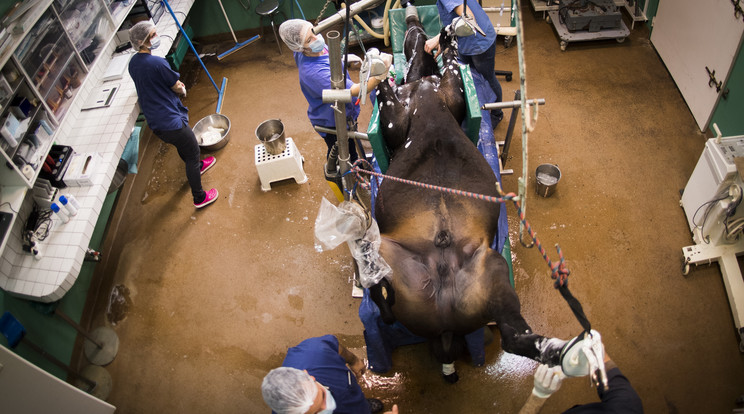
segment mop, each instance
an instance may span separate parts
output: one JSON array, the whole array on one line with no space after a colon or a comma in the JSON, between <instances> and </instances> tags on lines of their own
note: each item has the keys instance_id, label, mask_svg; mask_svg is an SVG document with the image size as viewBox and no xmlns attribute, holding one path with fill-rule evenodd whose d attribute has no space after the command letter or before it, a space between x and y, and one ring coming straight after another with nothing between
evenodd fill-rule
<instances>
[{"instance_id":1,"label":"mop","mask_svg":"<svg viewBox=\"0 0 744 414\"><path fill-rule=\"evenodd\" d=\"M257 35L245 41L246 42L239 43L229 20L221 0L218 0L218 4L219 3L235 43L235 46L228 50L217 56L218 60L222 60L222 59L239 50L246 46L247 46L259 39L260 39L260 35Z\"/></svg>"},{"instance_id":2,"label":"mop","mask_svg":"<svg viewBox=\"0 0 744 414\"><path fill-rule=\"evenodd\" d=\"M175 14L167 0L161 0L173 18L184 39L188 42L189 46L196 56L197 59L206 73L209 79L216 90L218 95L216 113L220 114L222 105L227 82L227 78L223 76L221 87L218 87L199 55L196 49L178 20Z\"/></svg>"}]
</instances>

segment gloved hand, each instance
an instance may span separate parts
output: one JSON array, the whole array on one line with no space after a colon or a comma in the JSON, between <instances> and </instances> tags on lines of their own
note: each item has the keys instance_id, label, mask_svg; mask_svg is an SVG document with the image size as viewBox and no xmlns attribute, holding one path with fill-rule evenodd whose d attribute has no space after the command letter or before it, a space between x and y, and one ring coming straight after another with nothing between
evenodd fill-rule
<instances>
[{"instance_id":1,"label":"gloved hand","mask_svg":"<svg viewBox=\"0 0 744 414\"><path fill-rule=\"evenodd\" d=\"M548 398L553 393L559 389L565 376L559 366L549 367L544 364L540 364L537 369L534 375L534 386L532 390L532 394L543 399Z\"/></svg>"},{"instance_id":2,"label":"gloved hand","mask_svg":"<svg viewBox=\"0 0 744 414\"><path fill-rule=\"evenodd\" d=\"M374 77L381 81L382 81L386 80L389 76L389 72L393 59L392 55L387 53L380 53L379 58L383 63L385 67L385 71L381 74Z\"/></svg>"},{"instance_id":3,"label":"gloved hand","mask_svg":"<svg viewBox=\"0 0 744 414\"><path fill-rule=\"evenodd\" d=\"M589 335L582 334L568 342L562 351L561 358L561 364L563 372L566 376L576 377L580 376L591 375L591 379L594 384L601 383L606 386L607 380L604 362L604 349L599 332L591 330ZM596 375L599 370L599 377Z\"/></svg>"},{"instance_id":4,"label":"gloved hand","mask_svg":"<svg viewBox=\"0 0 744 414\"><path fill-rule=\"evenodd\" d=\"M385 67L389 69L393 61L393 57L391 54L382 52L379 56L385 65Z\"/></svg>"}]
</instances>

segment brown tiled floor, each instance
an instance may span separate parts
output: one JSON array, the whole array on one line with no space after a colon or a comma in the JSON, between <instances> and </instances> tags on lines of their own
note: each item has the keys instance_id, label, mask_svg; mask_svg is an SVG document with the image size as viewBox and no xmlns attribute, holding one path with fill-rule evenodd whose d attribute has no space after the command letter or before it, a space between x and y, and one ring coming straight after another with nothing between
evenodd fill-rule
<instances>
[{"instance_id":1,"label":"brown tiled floor","mask_svg":"<svg viewBox=\"0 0 744 414\"><path fill-rule=\"evenodd\" d=\"M131 304L114 327L121 341L118 357L107 368L114 380L109 400L122 413L268 413L260 395L260 382L267 371L280 364L286 349L307 337L330 333L361 354L365 345L357 312L359 301L350 296L351 257L345 248L318 253L314 249L313 225L321 198L333 198L321 172L325 147L309 125L291 53L278 54L272 38L208 65L214 78L229 78L223 111L232 121L231 142L216 154L218 165L204 176L204 186L219 188L220 200L203 211L193 211L182 165L174 149L154 139L143 139L140 173L128 178L112 220L99 274L104 283L91 317L94 327L105 323L110 288L126 286ZM525 8L525 39L529 98L546 98L529 145L529 184L534 188L534 168L541 163L559 164L563 174L554 197L538 199L531 191L526 214L545 244L560 243L572 273L569 283L610 353L636 387L648 413L729 413L744 388L744 363L718 266L695 268L688 277L681 276L681 248L692 242L679 199L706 142L650 41L646 27L638 24L627 41L572 44L562 53L551 25ZM504 353L496 341L487 347L485 368L459 361L460 383L445 384L425 344L401 348L394 353L394 369L385 375L366 374L365 393L399 404L402 413L515 413L531 391L534 362ZM580 327L552 285L547 268L536 250L519 246L515 211L508 206L516 284L524 316L536 332L568 339L580 332ZM254 164L255 128L262 120L280 118L304 157L309 181L299 186L291 181L274 184L271 192L262 193ZM577 403L597 400L586 379L569 379L548 402L544 412L560 412ZM202 72L186 100L193 123L214 111L217 93ZM518 174L503 178L506 191L515 191L522 170L521 143L517 137L507 166ZM517 71L517 49L498 47L497 68ZM507 98L519 87L513 82L501 82ZM370 112L366 107L360 124L364 130ZM495 132L502 138L506 127L504 122Z\"/></svg>"}]
</instances>

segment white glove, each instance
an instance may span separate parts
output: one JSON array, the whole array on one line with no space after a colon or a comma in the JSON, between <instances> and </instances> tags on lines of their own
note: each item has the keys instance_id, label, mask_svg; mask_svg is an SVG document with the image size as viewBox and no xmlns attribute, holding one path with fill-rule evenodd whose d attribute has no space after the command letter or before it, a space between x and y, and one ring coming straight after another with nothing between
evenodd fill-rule
<instances>
[{"instance_id":1,"label":"white glove","mask_svg":"<svg viewBox=\"0 0 744 414\"><path fill-rule=\"evenodd\" d=\"M385 65L385 67L389 69L393 61L393 56L390 54L382 52L379 56Z\"/></svg>"},{"instance_id":2,"label":"white glove","mask_svg":"<svg viewBox=\"0 0 744 414\"><path fill-rule=\"evenodd\" d=\"M532 394L543 399L548 398L553 393L559 389L565 376L561 370L560 366L549 367L544 364L540 364L537 369L534 375L534 386L532 390Z\"/></svg>"},{"instance_id":3,"label":"white glove","mask_svg":"<svg viewBox=\"0 0 744 414\"><path fill-rule=\"evenodd\" d=\"M573 339L567 344L562 353L561 360L561 364L563 372L566 376L574 377L591 375L592 383L596 384L600 383L606 386L607 380L604 362L604 347L601 341L601 335L596 330L591 330L590 334L582 338L577 337ZM599 377L596 375L599 369Z\"/></svg>"},{"instance_id":4,"label":"white glove","mask_svg":"<svg viewBox=\"0 0 744 414\"><path fill-rule=\"evenodd\" d=\"M390 75L389 71L392 64L393 56L387 53L380 53L379 56L380 61L384 64L385 69L383 73L374 77L378 80L383 81L387 79Z\"/></svg>"}]
</instances>

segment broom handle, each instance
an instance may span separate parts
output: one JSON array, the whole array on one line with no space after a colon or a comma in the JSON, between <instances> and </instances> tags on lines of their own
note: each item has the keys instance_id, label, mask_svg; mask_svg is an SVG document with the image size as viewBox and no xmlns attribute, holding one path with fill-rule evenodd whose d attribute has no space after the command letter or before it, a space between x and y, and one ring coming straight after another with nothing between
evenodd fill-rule
<instances>
[{"instance_id":1,"label":"broom handle","mask_svg":"<svg viewBox=\"0 0 744 414\"><path fill-rule=\"evenodd\" d=\"M238 43L238 41L236 37L225 10L221 0L218 0L218 2L222 10L223 14L225 18L231 33L234 39L235 43Z\"/></svg>"}]
</instances>

